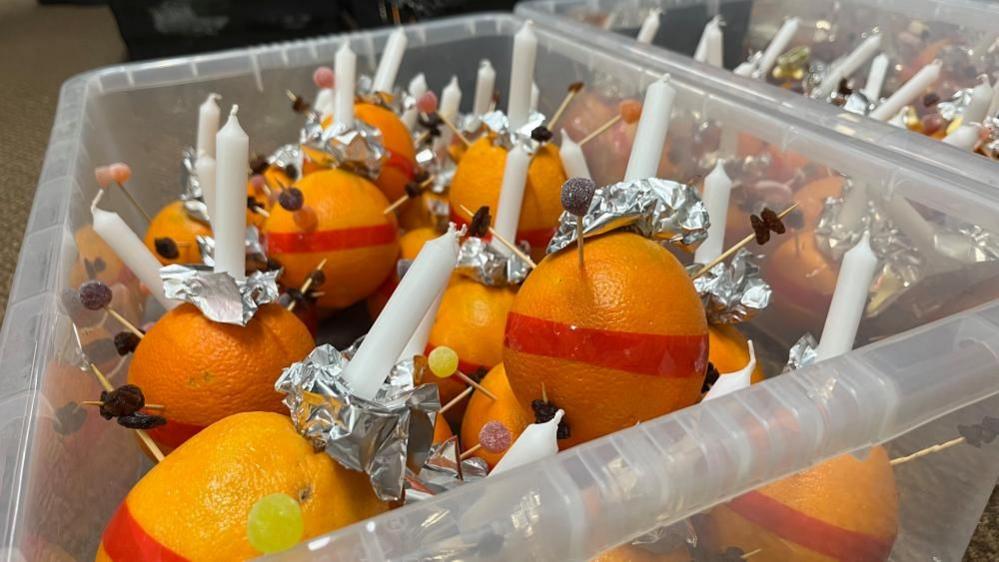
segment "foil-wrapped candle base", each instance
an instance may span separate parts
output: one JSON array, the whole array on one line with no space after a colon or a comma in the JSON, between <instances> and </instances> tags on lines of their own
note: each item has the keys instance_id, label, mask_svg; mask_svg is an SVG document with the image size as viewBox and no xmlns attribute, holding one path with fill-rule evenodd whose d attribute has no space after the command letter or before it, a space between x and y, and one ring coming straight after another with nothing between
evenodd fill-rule
<instances>
[{"instance_id":1,"label":"foil-wrapped candle base","mask_svg":"<svg viewBox=\"0 0 999 562\"><path fill-rule=\"evenodd\" d=\"M275 389L285 395L284 402L298 431L311 442L317 450L322 450L346 468L366 473L377 496L385 502L402 499L407 468L417 472L424 465L431 451L434 423L440 404L437 386L432 384L416 384L422 377L419 371L422 367L410 359L397 363L372 400L366 400L353 394L343 372L357 344L342 353L328 345L319 346L304 360L285 369L275 384Z\"/></svg>"},{"instance_id":2,"label":"foil-wrapped candle base","mask_svg":"<svg viewBox=\"0 0 999 562\"><path fill-rule=\"evenodd\" d=\"M210 224L210 219L196 168L197 152L193 147L182 150L181 184L184 189L180 197L185 212L189 218L207 225Z\"/></svg>"},{"instance_id":3,"label":"foil-wrapped candle base","mask_svg":"<svg viewBox=\"0 0 999 562\"><path fill-rule=\"evenodd\" d=\"M457 487L463 484L480 480L488 474L488 466L484 460L474 456L464 460L460 459L460 450L458 446L458 438L453 436L439 444L432 446L422 467L417 471L407 470L405 481L405 503L412 503L424 500Z\"/></svg>"},{"instance_id":4,"label":"foil-wrapped candle base","mask_svg":"<svg viewBox=\"0 0 999 562\"><path fill-rule=\"evenodd\" d=\"M806 333L789 349L788 360L781 374L787 373L812 364L817 361L817 351L818 343L814 336L810 333Z\"/></svg>"},{"instance_id":5,"label":"foil-wrapped candle base","mask_svg":"<svg viewBox=\"0 0 999 562\"><path fill-rule=\"evenodd\" d=\"M769 305L772 297L772 287L762 278L759 266L753 259L753 254L745 249L741 249L727 262L720 262L711 269L693 280L694 286L701 298L709 325L733 324L748 321ZM695 272L700 269L700 264L694 264L687 269Z\"/></svg>"},{"instance_id":6,"label":"foil-wrapped candle base","mask_svg":"<svg viewBox=\"0 0 999 562\"><path fill-rule=\"evenodd\" d=\"M383 159L387 156L380 131L359 120L355 120L353 126L348 128L338 123L334 123L324 129L321 116L316 112L310 111L300 134L300 143L306 157L320 166L341 168L374 180L380 175Z\"/></svg>"},{"instance_id":7,"label":"foil-wrapped candle base","mask_svg":"<svg viewBox=\"0 0 999 562\"><path fill-rule=\"evenodd\" d=\"M258 271L241 280L236 280L226 272L215 272L207 266L170 265L160 268L160 275L167 298L190 303L197 307L206 318L215 322L246 326L261 305L276 301L279 295L276 279L281 274L281 270L262 272Z\"/></svg>"},{"instance_id":8,"label":"foil-wrapped candle base","mask_svg":"<svg viewBox=\"0 0 999 562\"><path fill-rule=\"evenodd\" d=\"M535 111L530 113L525 124L516 129L512 129L508 117L503 111L496 110L480 116L481 121L494 136L493 140L494 144L510 150L517 145L521 146L528 155L533 155L542 144L532 137L532 132L537 128L545 124L546 118L543 114Z\"/></svg>"},{"instance_id":9,"label":"foil-wrapped candle base","mask_svg":"<svg viewBox=\"0 0 999 562\"><path fill-rule=\"evenodd\" d=\"M696 190L689 185L657 178L648 178L631 181L625 181L598 188L586 214L580 217L564 211L560 217L559 224L546 252L552 254L574 245L577 238L576 221L583 220L583 238L595 236L619 229L629 229L647 238L687 248L691 248L707 237L707 229L710 224L708 214Z\"/></svg>"},{"instance_id":10,"label":"foil-wrapped candle base","mask_svg":"<svg viewBox=\"0 0 999 562\"><path fill-rule=\"evenodd\" d=\"M246 229L246 234L245 243L247 263L267 263L268 259L265 249L260 237L259 229L255 226L249 225ZM213 237L199 234L196 238L203 265L211 267L214 267L214 254L215 242Z\"/></svg>"},{"instance_id":11,"label":"foil-wrapped candle base","mask_svg":"<svg viewBox=\"0 0 999 562\"><path fill-rule=\"evenodd\" d=\"M461 246L456 267L456 271L460 274L473 279L485 285L495 287L518 285L522 283L530 272L530 266L521 258L512 252L508 255L499 251L488 242L480 238L470 236L464 240Z\"/></svg>"}]
</instances>

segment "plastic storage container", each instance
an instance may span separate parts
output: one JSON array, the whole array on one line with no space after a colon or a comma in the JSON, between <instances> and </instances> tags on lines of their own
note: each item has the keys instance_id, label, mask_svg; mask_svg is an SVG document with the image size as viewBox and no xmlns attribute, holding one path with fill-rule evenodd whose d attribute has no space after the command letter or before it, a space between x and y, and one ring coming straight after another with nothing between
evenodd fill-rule
<instances>
[{"instance_id":1,"label":"plastic storage container","mask_svg":"<svg viewBox=\"0 0 999 562\"><path fill-rule=\"evenodd\" d=\"M892 458L956 437L958 424L975 424L996 407L999 388L999 302L993 300L999 269L990 262L955 269L950 276L917 285L898 308L862 323L856 351L575 448L556 457L306 542L278 559L373 560L384 559L583 560L665 524L678 521L745 492L836 455L852 452L863 458L870 446L884 442ZM181 149L193 142L197 107L210 91L238 104L253 150L265 152L295 137L301 119L289 111L285 89L308 93L315 64L330 63L342 40L350 39L362 72L372 70L389 33L385 30L194 57L112 67L77 76L64 85L0 340L0 552L3 560L91 559L109 515L149 465L128 432L75 405L99 393L93 376L78 370L77 333L90 357L121 382L128 365L106 347L117 326L88 321L61 304L61 295L89 276L119 281L122 302L136 303L135 283L89 232L89 204L98 189L91 169L112 160L127 160L135 171L130 184L142 205L151 210L177 197L176 172ZM775 163L792 159L809 172L842 174L867 185L871 196L904 198L933 226L960 219L999 232L999 193L991 187L758 107L743 91L711 88L674 74L677 95L668 141L666 178L691 179L707 165L677 151L710 138L697 123L721 122L728 134L739 132L739 151L769 154ZM959 560L999 473L999 445L962 445L895 468L900 508L893 559ZM562 122L571 130L592 130L622 97L637 96L668 67L649 59L606 52L554 31L538 28L537 78L543 111L552 112L570 83L581 79L589 85ZM497 71L499 91L506 92L512 38L525 20L494 13L410 27L400 84L421 70L437 90L456 72L468 93L480 58L490 58ZM752 335L772 374L802 329L819 330L826 303L816 298L794 328L772 309L753 321ZM588 145L593 173L602 183L617 180L630 142L629 127L620 126ZM138 229L143 223L119 192L104 201ZM771 164L759 181L786 181L786 168Z\"/></svg>"},{"instance_id":2,"label":"plastic storage container","mask_svg":"<svg viewBox=\"0 0 999 562\"><path fill-rule=\"evenodd\" d=\"M519 4L516 13L599 45L599 49L625 53L639 52L669 66L671 72L722 84L754 96L756 100L782 112L876 144L999 187L999 173L990 161L909 131L845 112L834 106L694 61L692 57L705 24L717 13L724 19L724 65L729 70L746 60L748 54L765 48L782 22L793 15L802 20L791 46L802 44L812 46L813 57L829 63L853 50L862 35L877 27L882 33L882 48L894 64L917 68L933 60L937 42L945 39L958 46L977 47L979 52L996 40L999 4L970 0L843 0L835 3L818 0L535 0ZM634 38L644 18L655 9L662 10L661 24L651 46L639 43ZM977 72L987 72L994 81L999 61L993 52L977 64ZM893 92L901 72L892 69L886 81L885 92ZM963 87L974 87L976 70L970 70L958 83ZM949 56L947 65L964 67L960 57ZM863 82L869 65L865 65L854 74ZM953 92L949 90L939 92L944 99Z\"/></svg>"}]
</instances>

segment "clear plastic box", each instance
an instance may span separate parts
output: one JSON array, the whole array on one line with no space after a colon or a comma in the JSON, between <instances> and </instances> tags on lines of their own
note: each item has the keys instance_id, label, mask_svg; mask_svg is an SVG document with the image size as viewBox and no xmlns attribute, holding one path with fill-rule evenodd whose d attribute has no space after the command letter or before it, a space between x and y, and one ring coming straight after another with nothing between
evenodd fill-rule
<instances>
[{"instance_id":1,"label":"clear plastic box","mask_svg":"<svg viewBox=\"0 0 999 562\"><path fill-rule=\"evenodd\" d=\"M944 37L958 45L980 47L996 40L999 3L971 0L845 0L834 2L815 0L535 0L518 4L516 13L590 42L606 51L643 54L670 68L671 72L741 92L759 103L793 116L846 134L999 187L999 175L993 162L915 133L840 110L830 104L813 100L789 91L698 62L691 58L705 23L718 13L724 20L725 68L732 69L745 60L749 52L764 49L781 23L793 15L803 20L791 45L812 45L814 56L828 63L852 51L862 35L877 27L882 31L882 45L892 62L920 66L934 59L931 55L918 56ZM663 10L662 23L652 45L639 44L634 38L644 18L653 10ZM999 59L992 54L978 71L988 73L994 81ZM823 33L833 28L835 41L816 41L811 34ZM884 91L894 91L899 72L890 72ZM975 86L975 72L970 72L959 82L963 88ZM909 33L909 25L924 24L926 32ZM867 71L867 64L855 74L863 79ZM940 96L947 97L953 92L944 90ZM906 31L905 46L899 37Z\"/></svg>"},{"instance_id":2,"label":"clear plastic box","mask_svg":"<svg viewBox=\"0 0 999 562\"><path fill-rule=\"evenodd\" d=\"M910 292L910 305L862 323L856 351L586 444L547 460L306 542L276 559L373 560L481 559L584 560L657 527L679 521L764 484L848 452L862 458L872 446L883 442L892 458L956 437L958 424L975 424L996 407L999 388L999 306L994 289L999 271L992 262L962 268ZM134 169L132 184L141 203L151 210L177 197L179 151L193 142L196 107L210 91L238 104L254 150L267 151L295 136L300 119L289 111L284 89L309 94L313 67L329 62L345 37L359 54L360 71L371 71L388 30L106 68L75 77L64 85L0 340L0 560L91 559L109 515L150 464L126 431L74 405L100 391L92 376L75 368L72 321L76 321L88 352L115 381L122 381L128 363L107 352L107 339L118 328L85 319L61 305L61 295L90 274L120 281L122 302L136 304L135 284L88 232L89 204L98 189L91 171L96 164L125 159ZM867 185L871 195L902 197L934 226L961 219L999 232L999 193L992 187L762 108L746 91L709 88L683 74L672 75L677 94L669 137L672 150L694 143L691 116L717 122L775 158L793 158L807 170L831 170ZM999 473L999 446L962 445L894 469L899 495L899 528L892 559L959 560ZM554 109L570 82L586 80L588 94L564 121L568 129L592 130L595 116L622 97L637 96L670 66L592 47L573 37L539 27L537 79L543 112ZM525 20L507 14L488 14L412 26L399 82L422 70L437 90L456 72L466 93L481 57L493 60L501 93L506 91L512 37ZM813 316L792 327L776 310L761 315L752 332L772 374L802 329L820 330L825 301L811 302ZM628 143L628 127L622 126L588 144L594 175L602 182L615 181ZM688 179L704 171L668 150L667 178ZM114 190L105 201L137 229L143 221Z\"/></svg>"}]
</instances>

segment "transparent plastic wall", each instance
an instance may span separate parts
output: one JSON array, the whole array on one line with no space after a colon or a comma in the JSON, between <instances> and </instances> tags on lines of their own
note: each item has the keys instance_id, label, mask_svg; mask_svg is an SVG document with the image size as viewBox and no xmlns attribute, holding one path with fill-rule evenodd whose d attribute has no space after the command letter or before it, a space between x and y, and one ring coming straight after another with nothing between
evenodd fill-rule
<instances>
[{"instance_id":1,"label":"transparent plastic wall","mask_svg":"<svg viewBox=\"0 0 999 562\"><path fill-rule=\"evenodd\" d=\"M288 557L335 559L583 559L825 459L886 441L892 457L956 436L956 424L979 423L983 401L999 391L999 305L994 302L998 268L992 259L946 259L932 254L934 265L861 325L858 351L585 445L540 464L412 506L301 546ZM153 210L179 196L179 152L194 141L196 107L210 91L221 94L225 103L237 103L254 151L266 152L297 137L300 118L289 109L285 89L311 95L311 73L316 64L329 63L345 38L359 54L359 69L370 72L389 32L376 32L109 68L73 78L63 89L0 340L0 551L9 560L90 559L109 515L149 465L128 432L76 404L99 394L93 377L77 369L73 325L87 354L116 382L123 382L128 366L109 342L119 326L64 304L62 296L87 278L100 278L115 287L115 307L134 320L156 317L132 276L90 230L89 204L97 191L92 167L113 160L129 161L135 173L130 183L143 207ZM742 93L673 74L677 94L661 176L693 182L723 156L737 185L731 210L730 241L746 230L748 213L798 200L806 216L799 228L761 248L765 274L775 286L775 306L747 326L771 375L779 373L789 345L806 329L818 334L830 298L796 256L786 269L774 261L782 244L808 241L825 197L837 197L840 176L865 186L872 200L894 202L923 234L971 225L999 232L999 194L989 186L762 108ZM964 548L999 470L994 448L959 447L894 471L901 502L897 548L925 551L929 543L950 556ZM578 39L538 27L538 81L541 111L552 112L572 81L587 85L562 122L575 139L615 113L620 100L639 96L667 67L588 46ZM411 27L399 83L422 71L438 91L455 73L467 93L480 60L489 57L497 71L497 89L506 92L512 37L525 20L495 13ZM592 171L601 184L620 179L634 127L620 124L586 146ZM105 202L141 232L143 220L114 190ZM782 304L781 283L818 287L813 295ZM949 517L937 517L944 492L955 504ZM838 264L812 252L834 279Z\"/></svg>"},{"instance_id":2,"label":"transparent plastic wall","mask_svg":"<svg viewBox=\"0 0 999 562\"><path fill-rule=\"evenodd\" d=\"M517 13L615 52L641 53L673 67L673 72L688 72L708 82L719 82L789 116L824 125L840 133L867 141L999 187L999 172L993 162L904 129L860 117L823 102L814 101L783 88L740 77L691 59L705 24L718 13L723 19L724 68L731 70L747 59L748 53L763 50L783 22L794 15L801 23L788 48L805 44L811 48L811 59L830 63L851 52L864 36L876 29L881 32L883 52L889 56L892 65L882 91L889 93L924 65L940 57L946 68L936 86L945 100L957 89L977 86L976 74L985 73L995 81L999 58L994 42L999 38L999 3L970 0L844 0L836 2L813 0L538 0L518 4ZM650 45L641 45L634 39L644 19L655 10L661 10L660 26ZM864 64L855 74L862 87L869 65ZM965 54L971 48L974 56Z\"/></svg>"}]
</instances>

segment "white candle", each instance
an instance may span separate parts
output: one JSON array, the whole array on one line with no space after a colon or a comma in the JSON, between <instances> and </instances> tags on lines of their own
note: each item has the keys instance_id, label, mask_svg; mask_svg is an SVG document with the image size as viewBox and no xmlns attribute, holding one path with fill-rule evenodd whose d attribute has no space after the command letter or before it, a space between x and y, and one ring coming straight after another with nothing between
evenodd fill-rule
<instances>
[{"instance_id":1,"label":"white candle","mask_svg":"<svg viewBox=\"0 0 999 562\"><path fill-rule=\"evenodd\" d=\"M717 67L722 67L723 36L720 25L720 16L715 16L706 24L694 55L694 59Z\"/></svg>"},{"instance_id":2,"label":"white candle","mask_svg":"<svg viewBox=\"0 0 999 562\"><path fill-rule=\"evenodd\" d=\"M563 129L561 133L560 157L567 177L580 177L592 179L586 160L581 147L576 143L572 139L567 132Z\"/></svg>"},{"instance_id":3,"label":"white candle","mask_svg":"<svg viewBox=\"0 0 999 562\"><path fill-rule=\"evenodd\" d=\"M723 249L726 226L726 222L732 183L725 170L723 160L719 159L715 167L705 178L702 200L708 213L710 224L707 237L696 250L694 258L695 263L705 264L719 256Z\"/></svg>"},{"instance_id":4,"label":"white candle","mask_svg":"<svg viewBox=\"0 0 999 562\"><path fill-rule=\"evenodd\" d=\"M874 34L867 38L828 72L812 96L822 99L826 97L837 88L842 79L848 78L868 60L877 53L881 45L881 34Z\"/></svg>"},{"instance_id":5,"label":"white candle","mask_svg":"<svg viewBox=\"0 0 999 562\"><path fill-rule=\"evenodd\" d=\"M657 33L660 25L660 18L662 11L658 9L654 9L647 15L642 24L636 37L637 42L645 44L651 44Z\"/></svg>"},{"instance_id":6,"label":"white candle","mask_svg":"<svg viewBox=\"0 0 999 562\"><path fill-rule=\"evenodd\" d=\"M535 423L528 425L490 472L490 476L504 472L548 457L554 456L558 453L557 434L558 425L564 415L564 411L559 409L551 420L543 423Z\"/></svg>"},{"instance_id":7,"label":"white candle","mask_svg":"<svg viewBox=\"0 0 999 562\"><path fill-rule=\"evenodd\" d=\"M199 107L197 133L197 142L196 149L198 154L203 153L213 157L215 156L215 136L218 130L220 121L220 109L216 101L222 97L217 94L213 93L208 95L207 99Z\"/></svg>"},{"instance_id":8,"label":"white candle","mask_svg":"<svg viewBox=\"0 0 999 562\"><path fill-rule=\"evenodd\" d=\"M100 190L91 207L94 231L105 241L123 262L150 291L153 297L167 310L174 308L180 302L167 299L164 293L161 279L159 275L160 264L158 260L139 238L126 224L117 213L102 210L96 207L105 190Z\"/></svg>"},{"instance_id":9,"label":"white candle","mask_svg":"<svg viewBox=\"0 0 999 562\"><path fill-rule=\"evenodd\" d=\"M987 115L994 95L993 89L986 74L979 77L980 83L973 90L972 97L962 116L963 124L982 123Z\"/></svg>"},{"instance_id":10,"label":"white candle","mask_svg":"<svg viewBox=\"0 0 999 562\"><path fill-rule=\"evenodd\" d=\"M739 76L749 77L753 75L756 69L756 66L753 62L746 61L739 64L733 71L733 73Z\"/></svg>"},{"instance_id":11,"label":"white candle","mask_svg":"<svg viewBox=\"0 0 999 562\"><path fill-rule=\"evenodd\" d=\"M507 115L512 130L518 129L526 123L529 116L531 94L537 50L537 39L533 31L533 22L527 21L514 38Z\"/></svg>"},{"instance_id":12,"label":"white candle","mask_svg":"<svg viewBox=\"0 0 999 562\"><path fill-rule=\"evenodd\" d=\"M750 357L747 365L740 370L732 373L721 373L718 379L703 398L702 402L718 398L727 394L749 387L751 383L752 374L756 367L757 362L753 343L751 340L747 342Z\"/></svg>"},{"instance_id":13,"label":"white candle","mask_svg":"<svg viewBox=\"0 0 999 562\"><path fill-rule=\"evenodd\" d=\"M349 42L345 41L335 55L335 100L334 123L349 129L354 126L354 110L356 63L356 54L350 49Z\"/></svg>"},{"instance_id":14,"label":"white candle","mask_svg":"<svg viewBox=\"0 0 999 562\"><path fill-rule=\"evenodd\" d=\"M888 56L882 53L875 57L872 61L866 82L862 92L868 100L876 103L880 98L884 82L886 78L890 62Z\"/></svg>"},{"instance_id":15,"label":"white candle","mask_svg":"<svg viewBox=\"0 0 999 562\"><path fill-rule=\"evenodd\" d=\"M407 37L403 28L397 28L390 35L373 79L372 86L374 91L385 92L392 92L407 44Z\"/></svg>"},{"instance_id":16,"label":"white candle","mask_svg":"<svg viewBox=\"0 0 999 562\"><path fill-rule=\"evenodd\" d=\"M233 105L228 121L216 136L217 170L215 201L215 214L212 218L214 227L215 248L214 253L214 272L226 272L235 279L240 280L245 278L245 248L247 181L247 170L249 155L249 142L248 137L239 124L237 117L238 105Z\"/></svg>"},{"instance_id":17,"label":"white candle","mask_svg":"<svg viewBox=\"0 0 999 562\"><path fill-rule=\"evenodd\" d=\"M495 83L496 73L488 59L481 59L477 75L472 113L476 115L483 115L489 111L495 88Z\"/></svg>"},{"instance_id":18,"label":"white candle","mask_svg":"<svg viewBox=\"0 0 999 562\"><path fill-rule=\"evenodd\" d=\"M539 100L540 96L540 92L539 88L536 83L532 82L531 91L530 103L529 104L530 112L536 112L538 109Z\"/></svg>"},{"instance_id":19,"label":"white candle","mask_svg":"<svg viewBox=\"0 0 999 562\"><path fill-rule=\"evenodd\" d=\"M853 349L855 339L867 300L869 290L877 267L878 261L869 244L869 233L865 233L859 243L845 254L841 264L836 286L825 322L820 341L816 349L817 361L825 360L848 352Z\"/></svg>"},{"instance_id":20,"label":"white candle","mask_svg":"<svg viewBox=\"0 0 999 562\"><path fill-rule=\"evenodd\" d=\"M500 236L511 242L515 241L530 161L530 157L518 143L507 155L495 218L494 229ZM500 243L494 241L492 246L504 253L509 253L508 248Z\"/></svg>"},{"instance_id":21,"label":"white candle","mask_svg":"<svg viewBox=\"0 0 999 562\"><path fill-rule=\"evenodd\" d=\"M629 181L654 177L657 173L669 125L673 102L676 93L674 88L668 84L668 76L664 76L648 87L636 132L624 180Z\"/></svg>"},{"instance_id":22,"label":"white candle","mask_svg":"<svg viewBox=\"0 0 999 562\"><path fill-rule=\"evenodd\" d=\"M363 341L357 352L345 369L343 375L355 395L370 400L375 396L402 351L447 283L456 264L459 250L457 232L452 224L447 233L425 243L411 266L400 282Z\"/></svg>"},{"instance_id":23,"label":"white candle","mask_svg":"<svg viewBox=\"0 0 999 562\"><path fill-rule=\"evenodd\" d=\"M216 175L217 173L216 162L214 158L203 153L196 161L195 167L202 193L207 209L208 215L214 227L216 212Z\"/></svg>"},{"instance_id":24,"label":"white candle","mask_svg":"<svg viewBox=\"0 0 999 562\"><path fill-rule=\"evenodd\" d=\"M335 112L335 90L332 88L320 88L317 92L316 99L314 105L315 110L320 113L323 117L331 115Z\"/></svg>"},{"instance_id":25,"label":"white candle","mask_svg":"<svg viewBox=\"0 0 999 562\"><path fill-rule=\"evenodd\" d=\"M438 111L441 116L454 123L458 115L462 94L456 76L452 76L451 80L443 90L440 99ZM434 146L435 150L439 152L445 150L451 143L453 137L453 133L449 127L442 126L440 135L435 141Z\"/></svg>"},{"instance_id":26,"label":"white candle","mask_svg":"<svg viewBox=\"0 0 999 562\"><path fill-rule=\"evenodd\" d=\"M944 143L966 151L973 151L979 140L980 125L978 123L970 122L960 126L954 131L946 136L943 140Z\"/></svg>"},{"instance_id":27,"label":"white candle","mask_svg":"<svg viewBox=\"0 0 999 562\"><path fill-rule=\"evenodd\" d=\"M995 116L999 111L999 82L997 82L997 86L993 89L993 97L988 109L987 115Z\"/></svg>"},{"instance_id":28,"label":"white candle","mask_svg":"<svg viewBox=\"0 0 999 562\"><path fill-rule=\"evenodd\" d=\"M425 94L428 90L428 85L423 73L419 73L409 82L407 90L410 96L417 100ZM402 117L402 121L411 132L414 129L418 121L419 111L415 106L405 111Z\"/></svg>"},{"instance_id":29,"label":"white candle","mask_svg":"<svg viewBox=\"0 0 999 562\"><path fill-rule=\"evenodd\" d=\"M796 33L798 29L800 22L799 18L790 18L784 22L768 45L758 63L753 75L758 78L765 80L769 74L778 57L784 52Z\"/></svg>"},{"instance_id":30,"label":"white candle","mask_svg":"<svg viewBox=\"0 0 999 562\"><path fill-rule=\"evenodd\" d=\"M938 80L942 65L941 61L937 60L922 68L893 94L870 113L871 118L883 121L889 120L926 90L930 86Z\"/></svg>"},{"instance_id":31,"label":"white candle","mask_svg":"<svg viewBox=\"0 0 999 562\"><path fill-rule=\"evenodd\" d=\"M412 359L414 356L423 354L426 350L430 334L440 306L443 290L438 294L436 299L431 306L412 335L398 358L399 360Z\"/></svg>"}]
</instances>

